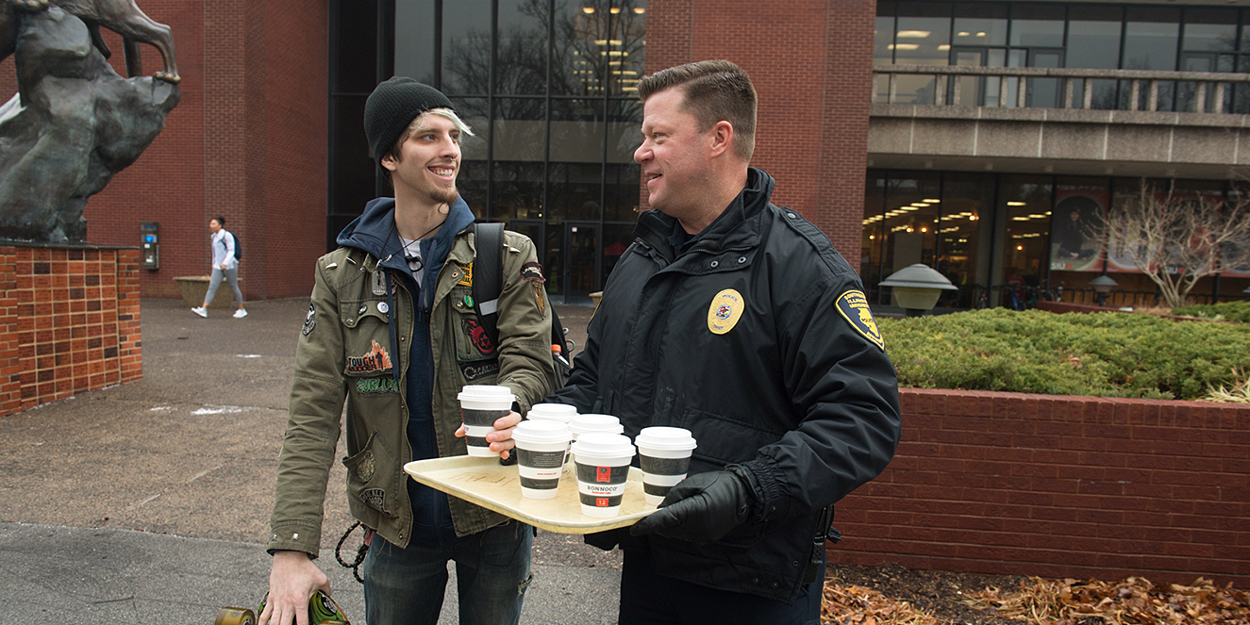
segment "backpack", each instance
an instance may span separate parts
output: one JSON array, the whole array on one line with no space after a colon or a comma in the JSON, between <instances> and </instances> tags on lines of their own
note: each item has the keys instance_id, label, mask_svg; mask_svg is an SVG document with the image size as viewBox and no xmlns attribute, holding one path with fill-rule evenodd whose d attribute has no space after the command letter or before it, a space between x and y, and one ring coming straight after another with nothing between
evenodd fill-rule
<instances>
[{"instance_id":1,"label":"backpack","mask_svg":"<svg viewBox=\"0 0 1250 625\"><path fill-rule=\"evenodd\" d=\"M474 264L472 285L475 313L494 345L499 345L497 304L502 287L503 259L502 255L504 223L474 223L476 258ZM552 321L551 335L552 357L556 373L556 389L563 387L571 373L572 343L565 338L566 329L562 325L554 307L551 305Z\"/></svg>"},{"instance_id":2,"label":"backpack","mask_svg":"<svg viewBox=\"0 0 1250 625\"><path fill-rule=\"evenodd\" d=\"M233 232L227 231L228 234L232 237L234 244L234 258L238 261L242 259L241 250L241 246L238 238ZM223 247L228 248L225 242L224 237L222 241Z\"/></svg>"}]
</instances>

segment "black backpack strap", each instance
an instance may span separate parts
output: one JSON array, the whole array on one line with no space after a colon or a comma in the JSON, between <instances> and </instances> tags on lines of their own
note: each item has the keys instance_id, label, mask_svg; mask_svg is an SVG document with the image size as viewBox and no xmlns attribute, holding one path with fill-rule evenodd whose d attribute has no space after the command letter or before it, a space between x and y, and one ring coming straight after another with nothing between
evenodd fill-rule
<instances>
[{"instance_id":1,"label":"black backpack strap","mask_svg":"<svg viewBox=\"0 0 1250 625\"><path fill-rule=\"evenodd\" d=\"M474 223L476 256L473 264L472 287L475 311L493 345L499 346L498 324L498 302L502 289L502 255L504 223Z\"/></svg>"}]
</instances>

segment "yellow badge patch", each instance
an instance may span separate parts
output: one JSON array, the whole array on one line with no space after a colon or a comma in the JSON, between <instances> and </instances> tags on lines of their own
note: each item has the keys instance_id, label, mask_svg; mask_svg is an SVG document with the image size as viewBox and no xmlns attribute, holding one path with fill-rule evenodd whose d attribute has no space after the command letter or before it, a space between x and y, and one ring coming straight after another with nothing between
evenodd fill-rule
<instances>
[{"instance_id":1,"label":"yellow badge patch","mask_svg":"<svg viewBox=\"0 0 1250 625\"><path fill-rule=\"evenodd\" d=\"M463 278L457 284L461 286L472 286L472 281L473 263L471 262L468 266L459 265L463 273Z\"/></svg>"},{"instance_id":2,"label":"yellow badge patch","mask_svg":"<svg viewBox=\"0 0 1250 625\"><path fill-rule=\"evenodd\" d=\"M884 341L873 318L865 295L860 290L851 290L844 293L838 298L836 306L840 314L850 323L851 327L879 348L884 350Z\"/></svg>"},{"instance_id":3,"label":"yellow badge patch","mask_svg":"<svg viewBox=\"0 0 1250 625\"><path fill-rule=\"evenodd\" d=\"M733 329L741 317L745 307L745 302L740 294L735 289L725 289L718 293L713 299L708 312L708 327L711 332L718 335L723 335Z\"/></svg>"}]
</instances>

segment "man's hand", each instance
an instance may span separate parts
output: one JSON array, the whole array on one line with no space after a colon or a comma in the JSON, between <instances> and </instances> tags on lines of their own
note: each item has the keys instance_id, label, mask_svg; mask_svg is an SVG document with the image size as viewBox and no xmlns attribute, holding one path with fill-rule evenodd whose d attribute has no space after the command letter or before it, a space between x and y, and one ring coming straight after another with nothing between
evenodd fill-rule
<instances>
[{"instance_id":1,"label":"man's hand","mask_svg":"<svg viewBox=\"0 0 1250 625\"><path fill-rule=\"evenodd\" d=\"M673 487L660 505L660 509L631 527L631 535L638 536L655 533L667 537L707 545L718 541L748 518L755 497L746 478L732 470L725 470L693 474Z\"/></svg>"},{"instance_id":2,"label":"man's hand","mask_svg":"<svg viewBox=\"0 0 1250 625\"><path fill-rule=\"evenodd\" d=\"M516 426L522 419L521 415L511 410L509 414L496 420L493 425L496 430L487 434L486 439L490 444L490 451L500 453L502 459L507 460L510 456L510 451L515 445L512 434ZM453 433L457 437L464 437L466 433L463 424Z\"/></svg>"},{"instance_id":3,"label":"man's hand","mask_svg":"<svg viewBox=\"0 0 1250 625\"><path fill-rule=\"evenodd\" d=\"M327 577L312 561L308 554L300 551L280 551L274 554L270 580L270 589L265 608L259 617L258 625L287 625L293 623L297 625L308 625L308 603L313 593L318 589L330 594L330 585Z\"/></svg>"}]
</instances>

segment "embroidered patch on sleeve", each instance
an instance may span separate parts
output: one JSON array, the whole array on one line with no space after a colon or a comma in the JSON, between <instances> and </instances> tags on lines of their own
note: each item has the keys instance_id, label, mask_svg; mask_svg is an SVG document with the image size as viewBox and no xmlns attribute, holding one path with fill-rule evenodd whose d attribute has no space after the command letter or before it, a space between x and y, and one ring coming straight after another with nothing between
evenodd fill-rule
<instances>
[{"instance_id":1,"label":"embroidered patch on sleeve","mask_svg":"<svg viewBox=\"0 0 1250 625\"><path fill-rule=\"evenodd\" d=\"M523 264L520 271L522 279L543 283L547 280L543 275L541 264L536 261L530 261Z\"/></svg>"},{"instance_id":2,"label":"embroidered patch on sleeve","mask_svg":"<svg viewBox=\"0 0 1250 625\"><path fill-rule=\"evenodd\" d=\"M316 324L315 317L315 304L310 303L309 308L302 330L302 336L308 336L314 329Z\"/></svg>"},{"instance_id":3,"label":"embroidered patch on sleeve","mask_svg":"<svg viewBox=\"0 0 1250 625\"><path fill-rule=\"evenodd\" d=\"M873 318L865 295L860 290L848 290L837 299L836 306L839 313L851 326L857 332L884 351L884 341Z\"/></svg>"}]
</instances>

